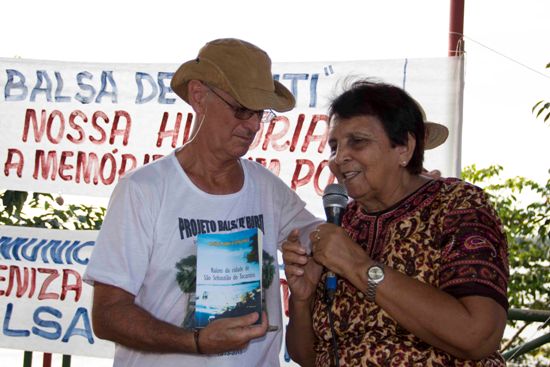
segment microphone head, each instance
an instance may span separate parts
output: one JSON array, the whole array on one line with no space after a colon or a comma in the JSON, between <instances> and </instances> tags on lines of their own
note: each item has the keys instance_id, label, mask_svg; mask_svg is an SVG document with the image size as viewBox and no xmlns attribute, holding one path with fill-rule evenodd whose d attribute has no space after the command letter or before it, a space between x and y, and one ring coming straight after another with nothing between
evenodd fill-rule
<instances>
[{"instance_id":1,"label":"microphone head","mask_svg":"<svg viewBox=\"0 0 550 367\"><path fill-rule=\"evenodd\" d=\"M337 207L344 208L347 206L348 198L347 191L343 185L338 183L334 183L326 186L323 195L323 205L325 208L330 207Z\"/></svg>"}]
</instances>

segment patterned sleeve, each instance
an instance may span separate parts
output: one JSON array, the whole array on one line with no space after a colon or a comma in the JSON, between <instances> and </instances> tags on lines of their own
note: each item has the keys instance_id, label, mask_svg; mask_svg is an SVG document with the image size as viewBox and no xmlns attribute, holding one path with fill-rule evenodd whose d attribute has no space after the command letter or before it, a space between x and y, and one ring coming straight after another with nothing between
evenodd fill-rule
<instances>
[{"instance_id":1,"label":"patterned sleeve","mask_svg":"<svg viewBox=\"0 0 550 367\"><path fill-rule=\"evenodd\" d=\"M444 244L440 274L440 288L457 298L474 295L478 295L492 298L507 310L508 309L507 286L509 273L508 262L508 246L501 222L483 191L474 185L459 181L449 193L448 211L445 216L443 224L443 239Z\"/></svg>"}]
</instances>

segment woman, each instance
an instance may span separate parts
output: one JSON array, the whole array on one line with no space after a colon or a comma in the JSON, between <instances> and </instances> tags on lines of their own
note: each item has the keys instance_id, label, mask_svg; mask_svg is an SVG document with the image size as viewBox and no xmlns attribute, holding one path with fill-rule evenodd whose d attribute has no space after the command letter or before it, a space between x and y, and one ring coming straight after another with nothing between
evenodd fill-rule
<instances>
[{"instance_id":1,"label":"woman","mask_svg":"<svg viewBox=\"0 0 550 367\"><path fill-rule=\"evenodd\" d=\"M352 200L346 208L341 227L328 223L320 225L311 235L312 253L309 257L295 235L291 235L283 246L286 275L290 289L290 321L287 333L287 348L292 358L303 366L333 366L501 366L505 364L497 351L507 320L507 243L498 218L481 189L457 179L434 179L422 174L425 126L419 106L406 92L394 86L361 80L333 101L330 109L329 144L331 148L330 169L344 185ZM338 284L332 300L326 298L324 283L328 271L337 274Z\"/></svg>"}]
</instances>

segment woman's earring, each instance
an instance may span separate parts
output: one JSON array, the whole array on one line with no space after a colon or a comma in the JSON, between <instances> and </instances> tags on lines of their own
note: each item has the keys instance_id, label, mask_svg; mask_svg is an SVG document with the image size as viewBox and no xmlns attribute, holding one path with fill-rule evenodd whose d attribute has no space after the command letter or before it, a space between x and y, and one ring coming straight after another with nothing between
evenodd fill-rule
<instances>
[{"instance_id":1,"label":"woman's earring","mask_svg":"<svg viewBox=\"0 0 550 367\"><path fill-rule=\"evenodd\" d=\"M406 161L402 161L401 164L403 167L407 166L408 162Z\"/></svg>"}]
</instances>

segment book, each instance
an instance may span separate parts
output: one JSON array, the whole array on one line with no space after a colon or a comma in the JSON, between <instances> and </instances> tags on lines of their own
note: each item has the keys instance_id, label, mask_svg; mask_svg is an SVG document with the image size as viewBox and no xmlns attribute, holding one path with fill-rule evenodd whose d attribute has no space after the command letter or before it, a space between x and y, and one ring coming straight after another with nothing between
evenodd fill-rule
<instances>
[{"instance_id":1,"label":"book","mask_svg":"<svg viewBox=\"0 0 550 367\"><path fill-rule=\"evenodd\" d=\"M197 239L196 303L195 316L195 327L202 328L214 320L221 318L240 316L254 312L262 313L262 240L263 234L260 229L254 228L236 232L219 234L198 234ZM261 322L261 316L257 323Z\"/></svg>"}]
</instances>

